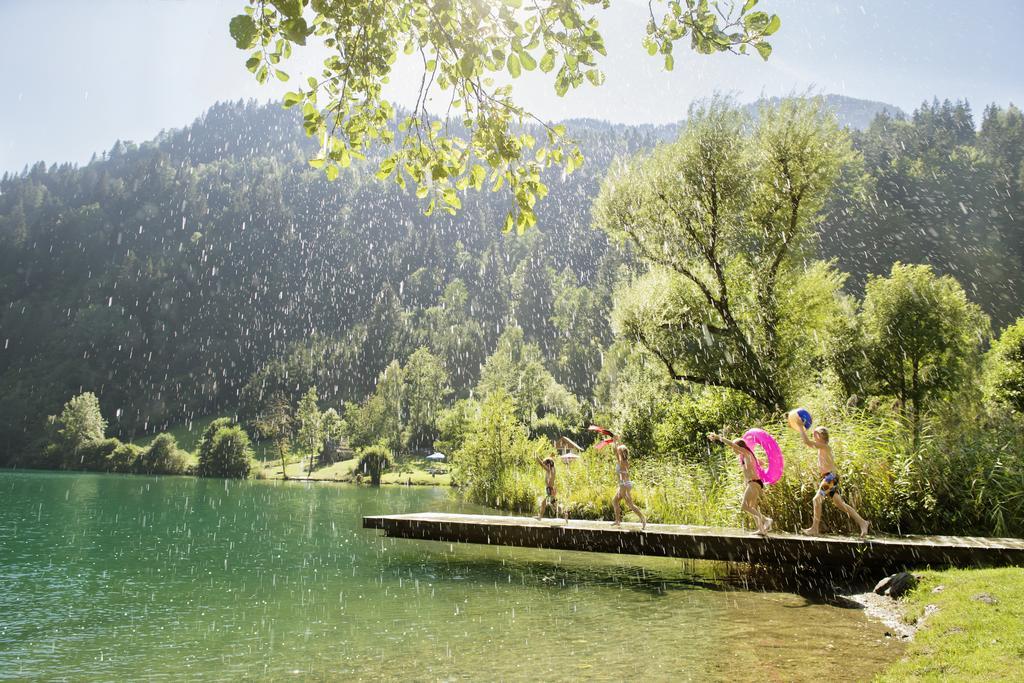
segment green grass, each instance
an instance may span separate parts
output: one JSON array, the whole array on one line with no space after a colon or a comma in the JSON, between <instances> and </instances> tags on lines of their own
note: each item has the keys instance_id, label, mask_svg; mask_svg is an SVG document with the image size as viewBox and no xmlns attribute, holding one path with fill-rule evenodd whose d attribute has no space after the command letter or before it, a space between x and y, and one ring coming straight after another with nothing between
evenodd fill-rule
<instances>
[{"instance_id":1,"label":"green grass","mask_svg":"<svg viewBox=\"0 0 1024 683\"><path fill-rule=\"evenodd\" d=\"M428 463L418 459L411 459L398 462L382 475L382 484L402 484L447 486L451 484L450 475L446 472L434 475L429 470L433 467ZM358 458L352 458L324 467L315 469L309 479L316 481L333 481L354 483ZM265 479L282 479L279 461L268 460L262 464L258 474ZM306 468L306 460L302 462L290 462L287 468L288 477L292 479L307 479Z\"/></svg>"},{"instance_id":2,"label":"green grass","mask_svg":"<svg viewBox=\"0 0 1024 683\"><path fill-rule=\"evenodd\" d=\"M927 571L917 588L902 601L907 621L911 622L936 608L934 612L924 617L923 626L908 647L904 657L876 679L881 682L914 680L931 681L966 680L1005 681L1020 680L1024 666L1024 568L1004 568L1000 569ZM995 599L991 605L978 597Z\"/></svg>"}]
</instances>

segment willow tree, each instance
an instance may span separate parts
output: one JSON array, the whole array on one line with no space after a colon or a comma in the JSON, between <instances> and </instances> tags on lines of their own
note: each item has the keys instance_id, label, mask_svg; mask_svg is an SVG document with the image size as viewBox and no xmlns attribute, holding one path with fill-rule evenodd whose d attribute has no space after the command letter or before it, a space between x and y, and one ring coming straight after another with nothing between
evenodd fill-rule
<instances>
[{"instance_id":1,"label":"willow tree","mask_svg":"<svg viewBox=\"0 0 1024 683\"><path fill-rule=\"evenodd\" d=\"M301 108L305 132L318 140L320 151L310 162L332 179L355 159L362 159L378 144L386 147L377 175L403 186L412 184L431 212L438 206L454 213L461 205L459 192L488 185L495 191L507 185L515 199L504 227L522 230L534 224L534 204L547 193L540 171L555 165L570 173L583 159L562 126L546 124L516 102L508 79L536 69L548 75L558 96L587 83L600 86L605 77L598 63L606 51L598 20L599 10L608 8L612 0L372 0L249 0L244 12L230 20L229 30L238 48L250 53L246 65L261 84L271 78L290 80L282 65L296 50L311 45L326 52L322 72L283 96L284 106ZM772 49L766 38L780 28L779 17L755 10L756 0L652 0L643 47L672 70L675 44L685 38L696 53L745 52L752 47L766 60ZM396 61L403 58L413 61L423 74L413 109L401 118L382 94ZM440 90L444 121L431 116L426 105ZM524 125L533 122L543 132L540 143Z\"/></svg>"},{"instance_id":2,"label":"willow tree","mask_svg":"<svg viewBox=\"0 0 1024 683\"><path fill-rule=\"evenodd\" d=\"M638 343L659 359L675 381L732 388L771 408L783 408L801 369L823 352L824 333L835 310L843 276L826 264L809 262L826 202L844 167L856 161L848 137L818 98L784 100L777 108L762 107L755 123L725 100L691 109L688 125L678 140L609 172L593 211L596 224L617 240L629 243L650 269L616 294L614 322L618 333Z\"/></svg>"}]
</instances>

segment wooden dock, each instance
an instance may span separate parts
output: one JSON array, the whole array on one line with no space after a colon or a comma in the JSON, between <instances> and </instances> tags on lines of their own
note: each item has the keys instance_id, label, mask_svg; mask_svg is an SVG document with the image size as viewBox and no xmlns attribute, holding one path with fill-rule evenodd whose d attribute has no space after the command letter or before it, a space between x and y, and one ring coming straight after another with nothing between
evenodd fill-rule
<instances>
[{"instance_id":1,"label":"wooden dock","mask_svg":"<svg viewBox=\"0 0 1024 683\"><path fill-rule=\"evenodd\" d=\"M901 568L919 566L977 566L1024 565L1024 539L935 536L872 536L866 539L841 536L812 537L789 533L774 533L764 538L743 529L681 525L648 524L646 531L640 531L640 524L626 523L619 529L606 521L558 520L524 517L435 513L410 514L363 517L363 527L383 530L386 536L397 538L594 552L644 555L765 564L788 564L823 568Z\"/></svg>"}]
</instances>

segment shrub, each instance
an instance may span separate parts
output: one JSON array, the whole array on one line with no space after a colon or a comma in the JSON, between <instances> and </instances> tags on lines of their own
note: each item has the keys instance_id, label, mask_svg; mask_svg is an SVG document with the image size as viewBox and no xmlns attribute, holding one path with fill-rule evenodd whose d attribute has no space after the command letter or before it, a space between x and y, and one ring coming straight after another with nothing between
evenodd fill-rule
<instances>
[{"instance_id":1,"label":"shrub","mask_svg":"<svg viewBox=\"0 0 1024 683\"><path fill-rule=\"evenodd\" d=\"M1007 405L1019 413L1024 413L1024 318L1020 318L1012 325L1006 328L994 344L986 359L986 385L989 395L997 402Z\"/></svg>"},{"instance_id":2,"label":"shrub","mask_svg":"<svg viewBox=\"0 0 1024 683\"><path fill-rule=\"evenodd\" d=\"M219 427L212 435L208 435L209 429L204 434L199 453L198 477L248 478L252 465L253 453L248 435L239 425Z\"/></svg>"},{"instance_id":3,"label":"shrub","mask_svg":"<svg viewBox=\"0 0 1024 683\"><path fill-rule=\"evenodd\" d=\"M185 451L179 449L174 435L163 433L153 439L150 445L141 455L136 464L136 471L148 474L164 474L177 475L184 474L188 468L188 460Z\"/></svg>"},{"instance_id":4,"label":"shrub","mask_svg":"<svg viewBox=\"0 0 1024 683\"><path fill-rule=\"evenodd\" d=\"M120 473L130 473L136 471L138 462L140 458L145 451L142 447L129 443L120 443L120 441L107 458L105 471Z\"/></svg>"},{"instance_id":5,"label":"shrub","mask_svg":"<svg viewBox=\"0 0 1024 683\"><path fill-rule=\"evenodd\" d=\"M357 470L361 473L370 476L372 486L380 486L382 473L386 469L391 466L393 460L391 451L387 447L380 445L375 445L362 449L360 458L357 465Z\"/></svg>"},{"instance_id":6,"label":"shrub","mask_svg":"<svg viewBox=\"0 0 1024 683\"><path fill-rule=\"evenodd\" d=\"M208 424L196 444L196 450L201 453L204 448L208 448L216 432L223 428L236 426L237 422L233 418L225 417L221 417L215 419Z\"/></svg>"},{"instance_id":7,"label":"shrub","mask_svg":"<svg viewBox=\"0 0 1024 683\"><path fill-rule=\"evenodd\" d=\"M110 463L110 458L116 449L123 444L115 437L94 442L75 450L64 450L63 455L63 469L94 471L106 471Z\"/></svg>"},{"instance_id":8,"label":"shrub","mask_svg":"<svg viewBox=\"0 0 1024 683\"><path fill-rule=\"evenodd\" d=\"M741 433L757 422L760 412L753 400L741 393L726 389L709 388L698 390L692 394L683 394L674 397L666 408L664 418L653 427L657 453L676 455L691 463L707 461L709 450L706 433L724 430L731 433Z\"/></svg>"}]
</instances>

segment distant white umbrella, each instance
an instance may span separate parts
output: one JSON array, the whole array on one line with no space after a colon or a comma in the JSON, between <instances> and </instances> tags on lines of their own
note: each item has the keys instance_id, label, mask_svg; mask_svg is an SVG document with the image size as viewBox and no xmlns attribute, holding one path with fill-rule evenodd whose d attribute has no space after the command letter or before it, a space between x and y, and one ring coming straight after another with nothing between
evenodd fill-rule
<instances>
[{"instance_id":1,"label":"distant white umbrella","mask_svg":"<svg viewBox=\"0 0 1024 683\"><path fill-rule=\"evenodd\" d=\"M447 458L443 453L436 452L426 457L428 460L439 461L445 460Z\"/></svg>"},{"instance_id":2,"label":"distant white umbrella","mask_svg":"<svg viewBox=\"0 0 1024 683\"><path fill-rule=\"evenodd\" d=\"M566 464L568 464L580 458L578 454L570 452L560 455L561 460Z\"/></svg>"}]
</instances>

